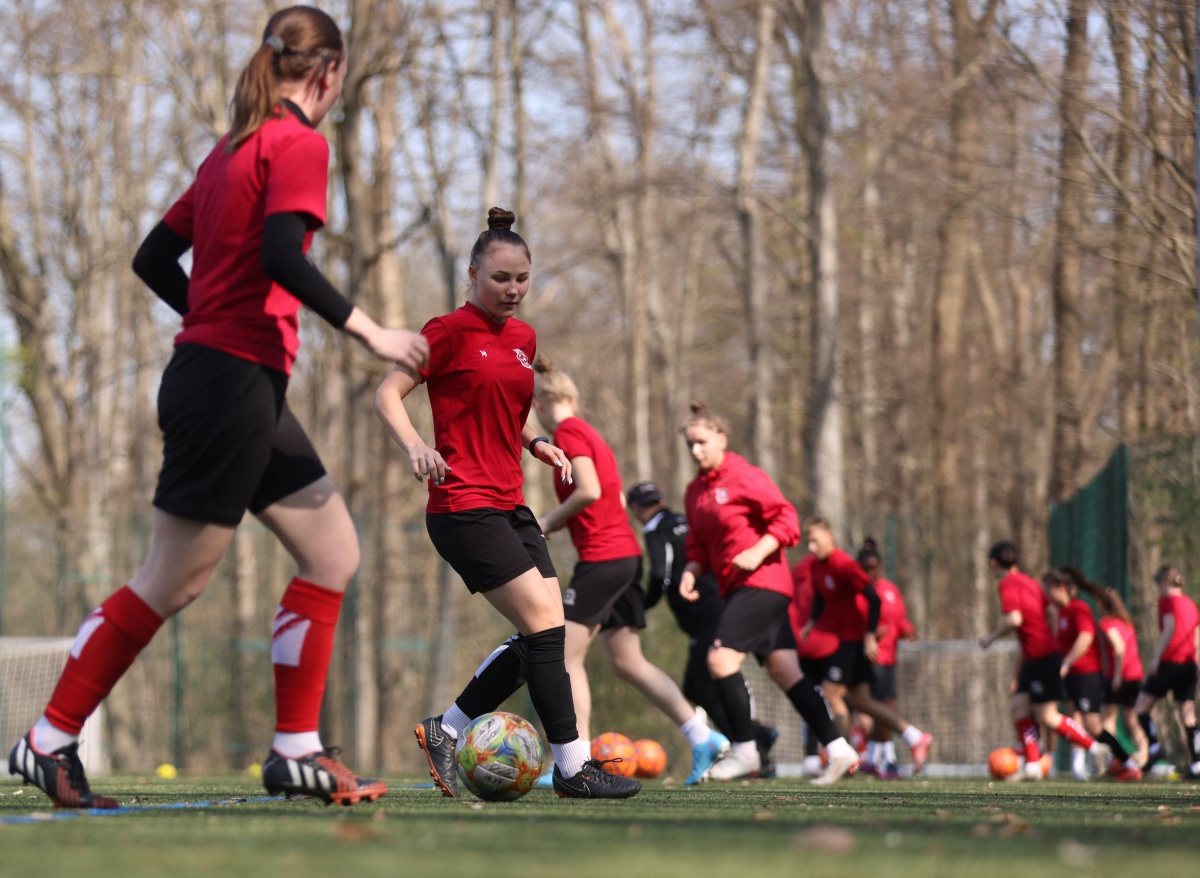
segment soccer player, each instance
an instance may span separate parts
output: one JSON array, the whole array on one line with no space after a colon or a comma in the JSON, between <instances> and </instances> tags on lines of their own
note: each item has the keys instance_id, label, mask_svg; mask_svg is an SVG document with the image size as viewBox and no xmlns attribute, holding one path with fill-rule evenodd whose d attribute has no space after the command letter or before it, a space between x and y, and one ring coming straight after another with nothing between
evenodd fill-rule
<instances>
[{"instance_id":1,"label":"soccer player","mask_svg":"<svg viewBox=\"0 0 1200 878\"><path fill-rule=\"evenodd\" d=\"M1197 727L1195 699L1197 679L1197 656L1200 651L1200 614L1195 603L1183 593L1183 578L1177 569L1170 565L1164 565L1155 573L1154 580L1159 589L1158 613L1160 633L1153 658L1146 668L1147 676L1135 706L1135 713L1148 741L1148 757L1142 771L1148 770L1164 753L1154 730L1150 714L1155 704L1169 693L1173 696L1184 730L1189 756L1188 777L1200 777L1200 731Z\"/></svg>"},{"instance_id":2,"label":"soccer player","mask_svg":"<svg viewBox=\"0 0 1200 878\"><path fill-rule=\"evenodd\" d=\"M800 634L803 641L814 629L836 635L839 640L838 650L824 662L821 687L844 734L850 731L850 708L865 714L902 736L910 748L913 772L918 774L927 759L933 738L872 697L870 691L873 676L871 664L878 656L877 628L881 603L869 576L849 554L838 548L830 522L820 517L811 517L805 523L804 530L812 560L810 570L814 591L812 617ZM859 605L860 596L867 602L866 614Z\"/></svg>"},{"instance_id":3,"label":"soccer player","mask_svg":"<svg viewBox=\"0 0 1200 878\"><path fill-rule=\"evenodd\" d=\"M698 601L697 578L710 570L716 576L723 607L708 665L731 725L732 752L713 766L709 776L722 781L747 776L761 769L761 758L754 735L750 696L740 669L747 655L753 653L826 747L830 765L813 783L828 786L858 766L858 755L836 728L829 707L816 685L802 674L787 615L793 587L783 550L799 541L798 515L767 474L728 449L728 432L723 420L711 414L703 403L696 403L682 431L699 472L686 489L685 505L689 529L685 542L685 564L678 586L684 600Z\"/></svg>"},{"instance_id":4,"label":"soccer player","mask_svg":"<svg viewBox=\"0 0 1200 878\"><path fill-rule=\"evenodd\" d=\"M815 597L812 576L812 567L816 557L807 553L792 569L794 593L789 609L789 619L801 671L805 677L817 681L824 679L828 659L839 649L840 641L836 635L828 632L806 629L811 617ZM811 727L805 723L804 730L805 755L803 765L804 775L820 775L823 769L819 742Z\"/></svg>"},{"instance_id":5,"label":"soccer player","mask_svg":"<svg viewBox=\"0 0 1200 878\"><path fill-rule=\"evenodd\" d=\"M554 485L559 504L538 520L546 536L566 527L579 557L563 600L566 628L565 653L580 735L588 740L592 697L585 662L590 646L599 635L614 674L631 684L680 728L692 750L692 766L685 785L699 784L717 758L729 749L729 741L721 732L714 732L686 699L673 679L644 656L639 632L645 625L641 550L625 510L625 500L615 456L600 434L578 414L578 389L568 374L555 368L543 353L534 360L535 382L534 405L539 422L550 435L549 441L563 450L572 464L572 484L557 481Z\"/></svg>"},{"instance_id":6,"label":"soccer player","mask_svg":"<svg viewBox=\"0 0 1200 878\"><path fill-rule=\"evenodd\" d=\"M1096 623L1090 607L1079 596L1074 577L1066 572L1050 569L1042 576L1043 585L1053 607L1057 608L1057 641L1063 657L1059 672L1063 676L1065 698L1069 714L1080 720L1089 734L1109 747L1113 756L1124 764L1130 757L1116 737L1103 728L1100 711L1104 688L1101 666L1100 645L1096 636ZM1077 780L1087 780L1091 777L1086 764L1086 752L1076 747L1073 752L1072 776Z\"/></svg>"},{"instance_id":7,"label":"soccer player","mask_svg":"<svg viewBox=\"0 0 1200 878\"><path fill-rule=\"evenodd\" d=\"M877 654L872 664L871 698L893 711L898 711L898 699L896 667L898 642L901 638L912 641L917 639L916 630L909 618L903 596L896 584L880 575L881 561L875 540L867 537L856 555L856 560L868 576L880 600L880 613L877 630ZM883 779L897 779L899 774L892 730L885 724L872 722L868 735L865 771Z\"/></svg>"},{"instance_id":8,"label":"soccer player","mask_svg":"<svg viewBox=\"0 0 1200 878\"><path fill-rule=\"evenodd\" d=\"M697 578L696 587L699 597L695 603L685 601L675 586L680 580L685 562L684 548L688 531L686 516L673 511L665 504L660 486L651 481L641 481L631 486L626 495L629 508L642 526L650 568L644 609L649 610L665 597L678 626L688 637L688 649L682 686L684 696L705 710L714 725L726 736L732 734L731 724L707 666L707 654L715 639L722 605L716 580L710 572ZM774 766L768 754L778 736L777 730L753 720L754 734L762 762L756 776L762 778L774 776Z\"/></svg>"},{"instance_id":9,"label":"soccer player","mask_svg":"<svg viewBox=\"0 0 1200 878\"><path fill-rule=\"evenodd\" d=\"M1122 714L1128 731L1144 760L1148 746L1134 709L1143 680L1143 670L1136 633L1130 616L1118 593L1113 588L1104 588L1090 581L1076 568L1067 566L1062 569L1078 589L1090 594L1103 614L1099 621L1102 673L1105 683L1101 709L1102 728L1116 738L1118 716ZM1118 781L1127 782L1140 780L1143 776L1138 755L1118 746L1112 750L1114 758L1108 767L1108 773Z\"/></svg>"},{"instance_id":10,"label":"soccer player","mask_svg":"<svg viewBox=\"0 0 1200 878\"><path fill-rule=\"evenodd\" d=\"M1012 718L1026 758L1025 777L1031 780L1040 780L1043 776L1038 728L1039 723L1060 734L1096 758L1102 752L1100 744L1071 718L1058 712L1057 703L1063 696L1062 669L1063 657L1047 618L1049 599L1038 582L1018 570L1019 552L1014 542L1002 541L993 545L989 553L989 565L997 580L1003 617L995 628L979 640L980 647L985 650L1000 637L1015 632L1020 645L1022 657L1011 701Z\"/></svg>"},{"instance_id":11,"label":"soccer player","mask_svg":"<svg viewBox=\"0 0 1200 878\"><path fill-rule=\"evenodd\" d=\"M340 95L346 64L342 34L329 15L309 7L291 7L273 14L234 91L231 128L200 165L194 182L141 244L133 269L184 321L157 397L165 450L154 501L153 536L148 556L131 581L105 600L84 622L45 713L11 752L9 770L42 788L59 807L116 808L116 800L92 792L77 754L79 731L165 620L198 598L247 509L278 537L299 568L281 599L270 648L275 675L276 733L261 775L267 790L349 804L379 798L387 789L383 782L357 777L319 739L318 720L343 592L360 562L356 531L345 504L284 397L298 348L297 315L302 304L364 344L372 354L414 369L425 363L428 347L417 333L381 327L342 297L305 257L312 236L325 222L329 147L315 128ZM194 252L190 279L177 261L189 248Z\"/></svg>"},{"instance_id":12,"label":"soccer player","mask_svg":"<svg viewBox=\"0 0 1200 878\"><path fill-rule=\"evenodd\" d=\"M488 213L488 228L477 238L470 255L471 297L458 311L429 321L422 331L431 346L428 365L420 369L401 363L382 382L375 395L375 409L398 445L408 454L415 479L428 482L427 530L436 549L462 578L472 593L480 593L518 631L486 659L454 703L442 715L426 718L414 730L436 784L447 798L458 796L454 741L472 719L493 711L525 682L554 756L552 784L559 796L575 798L628 798L641 790L638 781L611 774L590 757L590 744L578 735L570 680L564 662L565 629L562 597L544 537L532 512L523 503L522 449L555 470L563 484L571 484L573 470L569 456L526 424L533 400L536 339L533 328L514 317L530 285L531 257L527 243L512 229L514 214L494 207ZM434 445L426 444L413 425L404 401L419 383L426 383L433 415Z\"/></svg>"}]
</instances>

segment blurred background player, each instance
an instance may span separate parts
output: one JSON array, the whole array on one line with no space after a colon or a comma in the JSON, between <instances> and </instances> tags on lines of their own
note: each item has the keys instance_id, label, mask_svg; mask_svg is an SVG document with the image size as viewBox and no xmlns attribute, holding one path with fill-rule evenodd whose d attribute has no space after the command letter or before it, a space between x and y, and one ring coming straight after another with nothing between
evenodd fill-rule
<instances>
[{"instance_id":1,"label":"blurred background player","mask_svg":"<svg viewBox=\"0 0 1200 878\"><path fill-rule=\"evenodd\" d=\"M807 553L792 569L794 593L789 610L789 620L802 673L806 678L816 681L824 679L827 661L837 650L840 642L836 635L828 632L811 630L802 635L811 618L814 595L812 572L815 556ZM804 774L816 776L822 772L823 766L818 739L812 728L805 722L803 729L805 755L803 765Z\"/></svg>"},{"instance_id":2,"label":"blurred background player","mask_svg":"<svg viewBox=\"0 0 1200 878\"><path fill-rule=\"evenodd\" d=\"M525 682L553 754L552 786L561 798L628 798L641 790L639 782L607 772L590 754L590 742L578 735L571 683L564 661L565 635L562 595L544 537L532 512L524 505L522 449L558 471L560 480L569 485L573 472L568 454L536 434L527 422L533 401L536 337L532 328L514 316L530 285L531 257L527 243L512 230L513 213L494 207L470 254L471 299L453 313L429 321L422 331L431 346L428 366L419 370L398 364L376 391L375 408L396 443L408 454L416 480L428 479L427 530L436 549L474 593L480 593L519 632L492 652L451 706L440 715L426 718L413 730L444 796L458 796L455 739L472 719L494 710ZM414 427L404 404L407 396L424 381L433 413L435 445L427 445Z\"/></svg>"},{"instance_id":3,"label":"blurred background player","mask_svg":"<svg viewBox=\"0 0 1200 878\"><path fill-rule=\"evenodd\" d=\"M1104 688L1100 650L1094 616L1088 604L1078 596L1078 586L1067 572L1050 569L1043 576L1043 584L1053 606L1057 608L1057 640L1063 656L1060 672L1064 680L1065 703L1069 714L1082 724L1089 734L1109 747L1111 754L1123 764L1131 758L1115 736L1103 728L1100 711ZM1075 780L1089 780L1092 774L1088 766L1085 751L1076 746L1072 752L1072 775ZM1107 765L1095 766L1097 772L1103 772Z\"/></svg>"},{"instance_id":4,"label":"blurred background player","mask_svg":"<svg viewBox=\"0 0 1200 878\"><path fill-rule=\"evenodd\" d=\"M869 576L849 554L838 548L830 522L820 517L811 517L805 523L804 530L812 560L810 570L814 593L812 616L802 632L805 641L813 630L837 635L838 649L824 661L824 672L820 685L828 700L843 734L849 735L851 727L850 708L869 715L875 722L902 736L910 748L913 774L918 773L927 759L933 738L872 697L870 690L873 676L871 663L878 657L877 629L881 603ZM865 611L858 601L865 597Z\"/></svg>"},{"instance_id":5,"label":"blurred background player","mask_svg":"<svg viewBox=\"0 0 1200 878\"><path fill-rule=\"evenodd\" d=\"M1183 593L1183 577L1172 565L1164 565L1155 573L1154 580L1159 589L1158 614L1160 633L1152 659L1146 668L1147 676L1135 707L1138 720L1147 738L1148 754L1143 770L1147 771L1164 754L1149 713L1157 703L1168 694L1172 694L1182 724L1189 757L1188 777L1200 777L1200 733L1197 729L1195 701L1197 678L1197 656L1200 651L1200 614L1195 603Z\"/></svg>"},{"instance_id":6,"label":"blurred background player","mask_svg":"<svg viewBox=\"0 0 1200 878\"><path fill-rule=\"evenodd\" d=\"M1090 581L1078 569L1068 566L1061 569L1080 590L1092 596L1102 615L1099 620L1101 655L1101 672L1105 682L1101 711L1103 729L1115 738L1118 730L1118 718L1122 719L1137 752L1129 753L1123 760L1115 749L1114 758L1108 767L1108 773L1121 781L1136 781L1142 778L1141 764L1147 757L1148 746L1134 709L1143 680L1143 669L1136 632L1129 614L1118 593L1110 587L1104 588Z\"/></svg>"},{"instance_id":7,"label":"blurred background player","mask_svg":"<svg viewBox=\"0 0 1200 878\"><path fill-rule=\"evenodd\" d=\"M998 582L1002 619L993 630L979 640L980 647L986 650L1000 637L1016 632L1022 656L1011 701L1012 718L1025 756L1025 776L1031 780L1041 780L1044 774L1038 728L1039 723L1060 734L1096 758L1103 752L1099 743L1072 719L1059 713L1056 703L1063 697L1062 654L1047 618L1049 599L1039 583L1018 570L1019 552L1014 542L1002 541L993 545L989 553L989 565Z\"/></svg>"},{"instance_id":8,"label":"blurred background player","mask_svg":"<svg viewBox=\"0 0 1200 878\"><path fill-rule=\"evenodd\" d=\"M708 655L708 666L731 725L732 752L712 766L711 778L725 780L748 776L761 769L761 759L755 739L749 691L740 670L747 655L753 653L827 749L830 764L814 784L831 785L858 766L858 755L837 730L829 706L813 681L803 676L787 619L793 586L783 549L799 541L799 524L796 512L767 474L727 449L728 435L724 421L709 412L705 404L696 402L682 432L698 471L684 493L689 530L685 542L686 563L677 587L685 600L697 601L696 578L709 571L715 573L723 604L714 645Z\"/></svg>"},{"instance_id":9,"label":"blurred background player","mask_svg":"<svg viewBox=\"0 0 1200 878\"><path fill-rule=\"evenodd\" d=\"M541 425L572 462L572 483L556 480L554 487L560 503L538 521L546 536L566 527L579 557L563 599L566 627L565 657L572 688L579 733L585 740L590 738L591 691L585 661L590 646L599 635L614 674L632 685L678 726L692 748L692 767L685 784L698 784L718 757L730 748L726 736L711 729L684 696L672 677L644 657L639 630L645 627L641 550L627 516L618 467L611 449L595 429L578 415L578 389L568 374L555 368L542 353L534 361L535 381L534 407Z\"/></svg>"},{"instance_id":10,"label":"blurred background player","mask_svg":"<svg viewBox=\"0 0 1200 878\"><path fill-rule=\"evenodd\" d=\"M270 647L275 679L276 732L261 775L268 792L313 796L347 805L384 795L386 784L354 775L319 738L319 717L343 594L359 564L359 543L348 508L285 399L289 378L299 347L298 314L302 304L363 343L374 356L415 369L426 361L427 343L412 331L383 328L341 296L305 256L314 233L325 223L329 145L315 129L340 96L347 64L342 33L329 15L309 7L289 7L271 15L258 46L237 81L231 106L231 128L200 165L195 180L144 240L134 258L134 272L184 320L157 396L164 455L154 499L153 535L148 555L132 580L109 597L84 621L45 713L10 753L10 770L45 791L58 807L116 809L117 801L91 792L77 750L81 727L167 620L199 597L248 509L274 534L296 562L297 571L282 595ZM192 250L190 277L178 260Z\"/></svg>"},{"instance_id":11,"label":"blurred background player","mask_svg":"<svg viewBox=\"0 0 1200 878\"><path fill-rule=\"evenodd\" d=\"M722 604L716 580L709 572L696 579L697 601L689 602L680 595L677 588L685 563L684 547L688 530L686 516L668 509L658 485L651 481L640 481L627 491L628 508L642 525L650 567L645 606L648 611L664 597L679 627L688 637L688 649L682 684L682 694L705 711L716 728L728 737L732 732L730 721L707 666L707 654L715 639ZM754 720L754 731L761 762L757 777L773 777L775 772L769 753L778 736L777 730Z\"/></svg>"},{"instance_id":12,"label":"blurred background player","mask_svg":"<svg viewBox=\"0 0 1200 878\"><path fill-rule=\"evenodd\" d=\"M870 580L880 600L879 620L877 630L877 654L872 663L872 679L869 692L872 698L894 712L899 710L896 667L898 642L901 638L911 641L917 640L916 629L910 621L902 594L897 585L881 575L882 564L877 545L873 539L866 537L855 558ZM877 723L866 713L859 718L868 736L864 771L884 779L897 779L899 774L892 730L885 724Z\"/></svg>"}]
</instances>

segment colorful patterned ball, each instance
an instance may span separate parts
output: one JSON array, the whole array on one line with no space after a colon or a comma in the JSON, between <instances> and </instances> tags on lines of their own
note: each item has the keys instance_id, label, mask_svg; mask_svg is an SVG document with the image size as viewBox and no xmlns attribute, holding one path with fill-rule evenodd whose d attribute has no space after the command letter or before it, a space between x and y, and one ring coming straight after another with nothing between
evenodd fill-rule
<instances>
[{"instance_id":1,"label":"colorful patterned ball","mask_svg":"<svg viewBox=\"0 0 1200 878\"><path fill-rule=\"evenodd\" d=\"M494 712L477 717L460 732L456 745L458 772L461 783L476 796L487 801L513 801L525 795L535 784L542 772L545 752L537 731L524 719L512 713Z\"/></svg>"},{"instance_id":2,"label":"colorful patterned ball","mask_svg":"<svg viewBox=\"0 0 1200 878\"><path fill-rule=\"evenodd\" d=\"M626 777L633 777L638 769L634 745L631 739L619 732L603 732L591 741L591 754L593 759L604 762L603 768L610 773Z\"/></svg>"},{"instance_id":3,"label":"colorful patterned ball","mask_svg":"<svg viewBox=\"0 0 1200 878\"><path fill-rule=\"evenodd\" d=\"M636 776L643 778L655 778L662 774L666 767L667 761L667 755L661 744L651 739L640 739L634 742L636 769Z\"/></svg>"},{"instance_id":4,"label":"colorful patterned ball","mask_svg":"<svg viewBox=\"0 0 1200 878\"><path fill-rule=\"evenodd\" d=\"M989 774L995 779L1005 779L1016 774L1020 767L1019 754L1013 748L997 748L989 754L988 765Z\"/></svg>"}]
</instances>

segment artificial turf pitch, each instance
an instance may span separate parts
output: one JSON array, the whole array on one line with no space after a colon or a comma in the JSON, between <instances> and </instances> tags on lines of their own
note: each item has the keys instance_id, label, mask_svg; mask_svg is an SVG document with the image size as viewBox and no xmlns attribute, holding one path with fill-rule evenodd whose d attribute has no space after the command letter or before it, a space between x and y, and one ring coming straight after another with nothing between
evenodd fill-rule
<instances>
[{"instance_id":1,"label":"artificial turf pitch","mask_svg":"<svg viewBox=\"0 0 1200 878\"><path fill-rule=\"evenodd\" d=\"M260 785L242 778L183 778L173 781L116 776L94 785L129 808L116 814L56 812L36 788L0 781L0 876L55 875L122 876L361 876L559 876L741 878L760 875L989 878L1060 878L1071 875L1140 877L1200 875L1200 785L1189 783L1007 783L978 780L912 780L888 782L852 777L833 789L816 789L800 778L688 787L652 780L637 798L615 802L561 801L549 790L536 790L514 804L445 799L415 778L390 779L394 790L378 802L350 808L266 797Z\"/></svg>"}]
</instances>

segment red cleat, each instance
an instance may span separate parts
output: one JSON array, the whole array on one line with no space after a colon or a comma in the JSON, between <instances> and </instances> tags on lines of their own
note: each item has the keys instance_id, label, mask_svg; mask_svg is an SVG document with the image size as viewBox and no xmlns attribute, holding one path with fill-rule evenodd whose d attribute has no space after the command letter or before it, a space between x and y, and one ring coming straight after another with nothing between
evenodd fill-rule
<instances>
[{"instance_id":1,"label":"red cleat","mask_svg":"<svg viewBox=\"0 0 1200 878\"><path fill-rule=\"evenodd\" d=\"M912 771L914 775L920 772L924 764L927 760L930 749L934 739L932 735L928 733L923 733L918 742L911 747Z\"/></svg>"}]
</instances>

